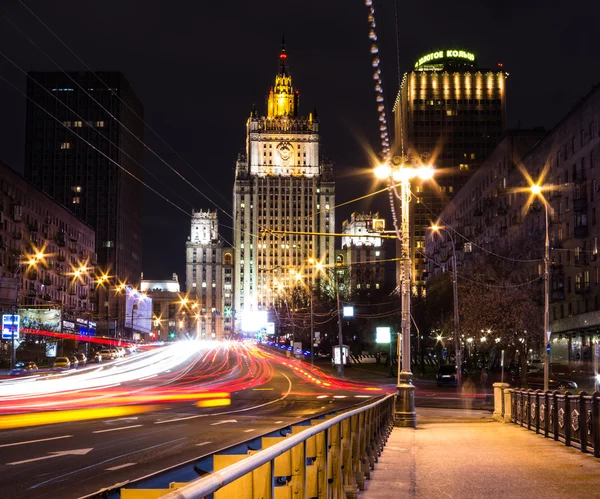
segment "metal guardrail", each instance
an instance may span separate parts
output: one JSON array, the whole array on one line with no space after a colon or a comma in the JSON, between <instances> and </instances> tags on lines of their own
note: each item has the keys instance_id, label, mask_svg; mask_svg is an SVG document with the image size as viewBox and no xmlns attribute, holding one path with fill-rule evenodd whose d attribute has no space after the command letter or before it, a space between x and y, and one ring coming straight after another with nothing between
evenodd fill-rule
<instances>
[{"instance_id":1,"label":"metal guardrail","mask_svg":"<svg viewBox=\"0 0 600 499\"><path fill-rule=\"evenodd\" d=\"M544 436L562 442L567 446L578 445L581 451L591 453L596 457L600 457L600 392L589 394L585 391L575 394L568 392L519 389L510 388L507 384L495 383L494 388L495 409L493 417L504 422L512 422Z\"/></svg>"},{"instance_id":2,"label":"metal guardrail","mask_svg":"<svg viewBox=\"0 0 600 499\"><path fill-rule=\"evenodd\" d=\"M241 499L252 498L274 499L300 497L325 499L330 497L351 499L358 497L358 490L364 490L365 480L370 479L370 473L382 450L393 427L394 416L394 395L389 395L373 403L339 414L325 416L325 420L310 421L313 426L292 425L292 434L284 437L262 437L262 450L235 455L230 454L214 455L214 472L188 483L170 483L170 489L121 489L121 499L153 498L174 499L199 499L213 495L214 499L229 498Z\"/></svg>"}]
</instances>

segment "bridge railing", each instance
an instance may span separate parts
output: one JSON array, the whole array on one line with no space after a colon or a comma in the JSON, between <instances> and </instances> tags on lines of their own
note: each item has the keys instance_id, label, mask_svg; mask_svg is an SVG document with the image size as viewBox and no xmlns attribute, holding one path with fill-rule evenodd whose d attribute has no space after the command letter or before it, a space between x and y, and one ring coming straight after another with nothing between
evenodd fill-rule
<instances>
[{"instance_id":1,"label":"bridge railing","mask_svg":"<svg viewBox=\"0 0 600 499\"><path fill-rule=\"evenodd\" d=\"M235 455L230 454L214 455L213 472L188 483L170 483L170 489L121 488L120 493L122 499L154 498L173 499L198 499L212 496L216 499L250 499L258 497L266 499L278 499L298 497L329 498L355 498L364 487L393 427L394 395L389 395L376 402L347 411L326 416L325 420L311 420L311 426L300 425L292 426L292 433L283 437L262 437L262 450Z\"/></svg>"},{"instance_id":2,"label":"bridge railing","mask_svg":"<svg viewBox=\"0 0 600 499\"><path fill-rule=\"evenodd\" d=\"M579 447L581 451L591 453L596 457L600 457L600 393L596 392L589 394L585 391L575 394L568 392L511 388L505 383L494 383L494 418L501 421L514 423L549 438L562 442L566 445Z\"/></svg>"}]
</instances>

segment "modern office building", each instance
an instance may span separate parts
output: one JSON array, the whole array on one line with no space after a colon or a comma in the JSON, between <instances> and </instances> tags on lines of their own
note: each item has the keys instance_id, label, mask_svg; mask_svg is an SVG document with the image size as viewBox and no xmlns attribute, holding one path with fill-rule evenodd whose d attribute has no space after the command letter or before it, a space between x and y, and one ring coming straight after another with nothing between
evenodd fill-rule
<instances>
[{"instance_id":1,"label":"modern office building","mask_svg":"<svg viewBox=\"0 0 600 499\"><path fill-rule=\"evenodd\" d=\"M435 182L413 182L413 194L411 206L412 283L414 293L419 294L423 292L426 278L426 266L422 253L424 246L426 228L496 146L504 134L506 127L505 73L500 65L494 69L479 68L474 54L463 50L445 49L426 54L417 61L413 69L405 74L394 106L395 140L393 146L393 155L411 154L417 159L434 165L436 169Z\"/></svg>"},{"instance_id":2,"label":"modern office building","mask_svg":"<svg viewBox=\"0 0 600 499\"><path fill-rule=\"evenodd\" d=\"M143 178L143 107L124 75L118 72L71 72L30 72L28 76L27 91L25 159L25 176L32 183L95 229L98 268L112 276L111 284L130 283L137 286L142 269L142 186L134 177ZM109 307L108 314L113 320L118 320L117 328L121 331L123 318L122 301L115 299L115 293L106 293L98 297L99 309Z\"/></svg>"},{"instance_id":3,"label":"modern office building","mask_svg":"<svg viewBox=\"0 0 600 499\"><path fill-rule=\"evenodd\" d=\"M318 261L326 265L334 265L335 191L331 163L321 160L320 149L319 122L315 112L301 118L299 111L299 92L293 88L285 46L279 54L279 70L268 96L266 116L253 109L246 125L246 151L237 159L234 191L235 309L238 314L267 310L275 301L280 293L290 289L294 283L290 271L301 272L311 280L316 274L316 269L310 266L309 260Z\"/></svg>"},{"instance_id":4,"label":"modern office building","mask_svg":"<svg viewBox=\"0 0 600 499\"><path fill-rule=\"evenodd\" d=\"M233 302L233 250L223 246L219 233L217 211L192 211L191 234L186 244L186 286L187 298L193 302L197 303L197 312L200 322L200 338L218 338L228 337L232 334L233 318L232 308Z\"/></svg>"},{"instance_id":5,"label":"modern office building","mask_svg":"<svg viewBox=\"0 0 600 499\"><path fill-rule=\"evenodd\" d=\"M0 161L0 309L7 312L13 311L14 307L43 306L54 306L62 308L63 315L72 319L83 318L94 320L89 314L95 314L93 306L94 300L95 276L93 270L96 261L94 230L89 226L5 164Z\"/></svg>"},{"instance_id":6,"label":"modern office building","mask_svg":"<svg viewBox=\"0 0 600 499\"><path fill-rule=\"evenodd\" d=\"M352 295L369 296L385 288L385 252L381 235L385 228L385 220L380 218L378 213L352 213L350 219L342 221L342 247L338 254L338 265L340 255L349 273L349 284Z\"/></svg>"},{"instance_id":7,"label":"modern office building","mask_svg":"<svg viewBox=\"0 0 600 499\"><path fill-rule=\"evenodd\" d=\"M543 253L543 235L545 228L544 208L539 202L524 210L530 198L524 171L536 182L541 178L547 187L543 194L548 201L550 247L550 299L551 359L557 362L591 361L592 347L600 329L600 266L598 256L600 196L600 86L596 86L548 133L542 137L539 131L511 131L441 214L440 219L455 230L462 240L457 246L459 259L465 259L481 249L497 252L510 248L519 237L538 241L541 246L531 258L538 260L528 265L523 263L523 275L539 276L542 270L540 260ZM436 268L446 268L452 249L447 239L435 237L428 241L427 252Z\"/></svg>"}]
</instances>

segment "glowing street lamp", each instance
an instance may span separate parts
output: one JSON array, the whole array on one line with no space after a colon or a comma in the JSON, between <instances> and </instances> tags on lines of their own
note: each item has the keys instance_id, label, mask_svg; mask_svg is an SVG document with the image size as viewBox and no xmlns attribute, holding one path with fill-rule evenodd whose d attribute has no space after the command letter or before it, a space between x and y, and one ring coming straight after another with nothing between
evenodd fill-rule
<instances>
[{"instance_id":1,"label":"glowing street lamp","mask_svg":"<svg viewBox=\"0 0 600 499\"><path fill-rule=\"evenodd\" d=\"M549 240L548 203L543 193L544 188L538 183L530 186L529 190L534 197L540 197L544 206L545 214L545 235L544 258L544 273L543 277L544 283L544 339L543 343L544 347L544 391L548 391L549 369L549 359L550 339L551 333L549 323L549 261L550 263L549 252L550 247Z\"/></svg>"},{"instance_id":2,"label":"glowing street lamp","mask_svg":"<svg viewBox=\"0 0 600 499\"><path fill-rule=\"evenodd\" d=\"M460 336L459 298L458 297L457 269L456 248L455 240L453 236L453 231L447 228L436 225L431 226L431 230L439 233L442 229L449 235L452 248L452 254L453 296L454 319L455 329L455 358L457 369L456 375L457 387L460 386L462 375L462 356Z\"/></svg>"},{"instance_id":3,"label":"glowing street lamp","mask_svg":"<svg viewBox=\"0 0 600 499\"><path fill-rule=\"evenodd\" d=\"M376 177L382 179L387 178L390 190L395 190L398 183L401 188L401 260L402 269L401 296L401 304L402 316L401 320L402 342L402 370L398 369L397 392L394 422L395 426L412 427L416 426L416 415L414 399L414 387L412 383L410 342L410 327L411 319L410 310L411 288L410 223L410 205L411 195L410 182L415 176L423 180L430 180L435 172L430 164L423 164L413 157L399 156L392 158L390 164L386 163L377 166L374 171ZM392 195L390 201L392 212L396 212Z\"/></svg>"}]
</instances>

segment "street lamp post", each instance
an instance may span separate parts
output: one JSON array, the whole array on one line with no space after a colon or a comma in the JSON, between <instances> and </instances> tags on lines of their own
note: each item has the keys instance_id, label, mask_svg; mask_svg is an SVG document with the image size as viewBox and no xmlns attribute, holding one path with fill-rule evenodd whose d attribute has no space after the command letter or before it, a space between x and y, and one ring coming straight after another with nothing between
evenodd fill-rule
<instances>
[{"instance_id":1,"label":"street lamp post","mask_svg":"<svg viewBox=\"0 0 600 499\"><path fill-rule=\"evenodd\" d=\"M16 362L15 335L15 315L17 315L20 285L17 282L16 289L15 302L13 306L13 311L11 319L11 347L10 364L11 370L15 368ZM13 280L16 280L18 276L23 270L26 265L30 269L35 267L37 263L43 261L46 255L42 252L37 252L26 261L18 265L13 274Z\"/></svg>"},{"instance_id":2,"label":"street lamp post","mask_svg":"<svg viewBox=\"0 0 600 499\"><path fill-rule=\"evenodd\" d=\"M452 247L453 284L453 299L454 317L455 329L454 334L455 338L455 352L457 372L456 375L457 387L460 386L462 375L462 363L461 340L460 332L459 309L457 275L457 265L455 241L451 231L444 227L435 225L431 227L434 232L438 232L443 229L449 235Z\"/></svg>"},{"instance_id":3,"label":"street lamp post","mask_svg":"<svg viewBox=\"0 0 600 499\"><path fill-rule=\"evenodd\" d=\"M548 391L549 387L549 349L551 332L549 325L549 264L550 260L549 255L550 246L549 241L548 203L542 192L542 185L535 184L529 187L531 192L534 196L539 196L542 200L545 212L545 234L544 257L544 271L543 275L544 283L544 331L543 335L544 365L544 391Z\"/></svg>"},{"instance_id":4,"label":"street lamp post","mask_svg":"<svg viewBox=\"0 0 600 499\"><path fill-rule=\"evenodd\" d=\"M394 168L387 164L381 165L375 169L375 173L378 178L387 178L391 189L395 190L397 182L401 188L400 198L401 202L401 227L398 236L401 241L401 322L402 344L402 369L398 370L397 391L394 422L395 426L408 427L415 427L417 423L414 399L414 387L412 383L410 342L410 329L411 319L410 310L411 288L410 223L410 203L411 197L410 180L416 176L424 180L430 179L433 175L433 168L429 165L414 164L414 166L409 166L409 157L395 157L392 161Z\"/></svg>"}]
</instances>

